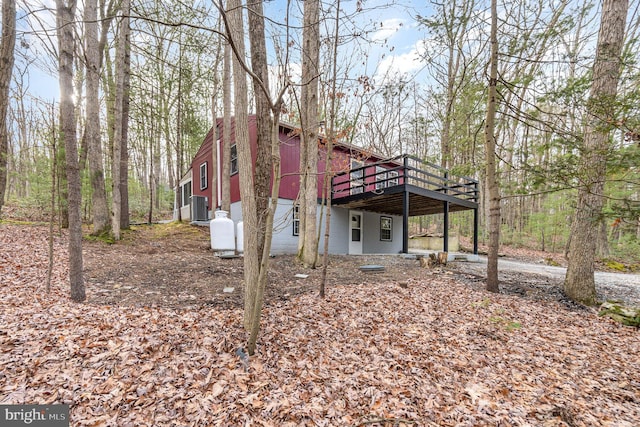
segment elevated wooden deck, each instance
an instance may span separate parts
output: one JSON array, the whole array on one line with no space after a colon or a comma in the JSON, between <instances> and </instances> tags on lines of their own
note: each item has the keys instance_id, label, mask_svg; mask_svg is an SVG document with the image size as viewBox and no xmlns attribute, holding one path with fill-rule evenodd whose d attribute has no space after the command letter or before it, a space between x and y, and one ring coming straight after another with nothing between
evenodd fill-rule
<instances>
[{"instance_id":1,"label":"elevated wooden deck","mask_svg":"<svg viewBox=\"0 0 640 427\"><path fill-rule=\"evenodd\" d=\"M362 166L334 176L332 180L332 205L357 210L363 210L386 214L403 216L404 235L403 252L408 252L408 218L414 216L444 213L445 240L444 251L448 250L448 212L467 210L474 210L474 253L477 253L477 236L479 184L477 180L462 176L458 176L441 167L409 155L404 155Z\"/></svg>"}]
</instances>

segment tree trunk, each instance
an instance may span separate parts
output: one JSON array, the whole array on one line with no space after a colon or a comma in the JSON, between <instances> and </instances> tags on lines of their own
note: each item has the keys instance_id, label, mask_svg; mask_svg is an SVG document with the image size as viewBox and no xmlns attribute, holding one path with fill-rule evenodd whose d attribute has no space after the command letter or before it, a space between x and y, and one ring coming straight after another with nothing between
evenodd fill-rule
<instances>
[{"instance_id":1,"label":"tree trunk","mask_svg":"<svg viewBox=\"0 0 640 427\"><path fill-rule=\"evenodd\" d=\"M281 178L281 168L279 146L279 111L280 107L279 104L273 107L274 117L272 122L271 137L271 152L274 178L273 181L270 206L267 212L264 227L264 231L265 239L263 251L260 255L260 267L258 277L256 284L255 302L253 306L254 312L251 317L252 320L248 342L248 354L254 355L258 335L260 327L261 311L263 303L264 295L268 279L269 261L269 257L273 231L273 225L275 213L277 206L280 182Z\"/></svg>"},{"instance_id":2,"label":"tree trunk","mask_svg":"<svg viewBox=\"0 0 640 427\"><path fill-rule=\"evenodd\" d=\"M72 300L80 302L86 299L83 277L82 236L81 203L81 183L79 170L75 110L73 98L74 94L73 83L73 62L75 47L74 17L76 8L76 0L71 0L65 4L64 0L56 0L56 14L59 57L60 109L60 123L65 149L68 196L69 247L69 276Z\"/></svg>"},{"instance_id":3,"label":"tree trunk","mask_svg":"<svg viewBox=\"0 0 640 427\"><path fill-rule=\"evenodd\" d=\"M584 134L584 143L580 167L580 175L583 186L579 188L575 214L571 227L571 240L569 250L569 262L564 287L566 294L574 301L589 305L596 304L596 293L594 275L594 262L596 254L596 245L599 222L602 218L603 194L606 177L606 153L610 143L609 138L612 127L616 120L615 113L615 101L620 71L622 50L628 6L628 0L604 0L602 9L601 22L595 60L593 67L593 80L589 99L587 103L587 121Z\"/></svg>"},{"instance_id":4,"label":"tree trunk","mask_svg":"<svg viewBox=\"0 0 640 427\"><path fill-rule=\"evenodd\" d=\"M15 0L3 0L2 7L2 38L0 42L0 213L4 203L7 180L7 166L8 142L9 136L7 124L7 115L9 103L9 87L13 70L14 58L14 50L16 35L16 4Z\"/></svg>"},{"instance_id":5,"label":"tree trunk","mask_svg":"<svg viewBox=\"0 0 640 427\"><path fill-rule=\"evenodd\" d=\"M123 0L121 9L122 13L119 29L119 34L116 45L116 60L115 64L116 72L116 82L114 108L114 132L112 174L113 181L112 224L112 232L115 240L120 240L121 225L122 195L120 183L121 183L121 166L122 148L124 143L123 127L124 119L123 109L124 103L125 68L126 46L128 37L130 2L129 0Z\"/></svg>"},{"instance_id":6,"label":"tree trunk","mask_svg":"<svg viewBox=\"0 0 640 427\"><path fill-rule=\"evenodd\" d=\"M491 37L490 41L491 47L490 68L487 110L485 128L486 182L489 201L489 211L488 226L489 234L487 276L486 289L492 292L499 292L498 269L498 256L500 233L500 197L497 178L495 149L496 145L495 128L495 121L497 106L497 66L498 62L497 17L497 0L491 0Z\"/></svg>"},{"instance_id":7,"label":"tree trunk","mask_svg":"<svg viewBox=\"0 0 640 427\"><path fill-rule=\"evenodd\" d=\"M252 327L256 297L256 287L259 276L259 266L260 255L257 251L258 240L257 235L258 220L256 214L256 206L254 185L253 166L248 129L247 103L247 90L246 73L241 63L245 58L244 31L242 5L240 0L229 0L227 7L227 32L230 39L234 44L233 72L234 92L235 128L235 141L237 150L240 185L240 194L242 202L242 215L244 226L244 285L245 289L244 300L244 327L248 332Z\"/></svg>"},{"instance_id":8,"label":"tree trunk","mask_svg":"<svg viewBox=\"0 0 640 427\"><path fill-rule=\"evenodd\" d=\"M324 180L323 185L323 193L325 196L325 210L326 208L325 222L322 271L319 293L319 298L325 298L326 288L326 282L329 259L329 247L331 216L331 194L332 164L333 142L335 137L336 105L336 96L331 96L327 137ZM337 53L340 40L339 36L340 8L341 1L337 0L336 5L336 11L335 24L332 45L332 55L331 74L330 78L332 95L336 94L337 66Z\"/></svg>"},{"instance_id":9,"label":"tree trunk","mask_svg":"<svg viewBox=\"0 0 640 427\"><path fill-rule=\"evenodd\" d=\"M128 140L130 101L130 38L129 19L127 18L125 41L125 47L123 73L123 90L122 113L122 125L120 156L119 168L120 172L120 229L130 229L128 178L129 155L128 150Z\"/></svg>"},{"instance_id":10,"label":"tree trunk","mask_svg":"<svg viewBox=\"0 0 640 427\"><path fill-rule=\"evenodd\" d=\"M596 249L596 256L601 257L606 257L610 255L607 222L605 218L601 218L599 222L597 234Z\"/></svg>"},{"instance_id":11,"label":"tree trunk","mask_svg":"<svg viewBox=\"0 0 640 427\"><path fill-rule=\"evenodd\" d=\"M265 236L264 232L271 191L271 168L272 164L271 147L271 138L272 122L268 88L268 69L267 65L263 7L262 0L251 0L247 1L251 61L253 73L253 89L256 106L257 148L254 179L258 225L258 254L262 254L265 242Z\"/></svg>"},{"instance_id":12,"label":"tree trunk","mask_svg":"<svg viewBox=\"0 0 640 427\"><path fill-rule=\"evenodd\" d=\"M102 144L100 130L100 105L99 90L100 68L100 57L97 22L97 0L87 0L84 11L85 29L86 86L86 115L85 134L87 141L90 179L92 187L93 235L101 234L109 228L109 215L105 185L103 162Z\"/></svg>"},{"instance_id":13,"label":"tree trunk","mask_svg":"<svg viewBox=\"0 0 640 427\"><path fill-rule=\"evenodd\" d=\"M231 146L231 118L232 114L231 101L231 65L232 59L231 52L231 48L228 42L225 42L224 50L223 73L223 117L222 165L221 190L222 192L220 204L223 211L230 212L230 180Z\"/></svg>"},{"instance_id":14,"label":"tree trunk","mask_svg":"<svg viewBox=\"0 0 640 427\"><path fill-rule=\"evenodd\" d=\"M302 240L300 257L304 266L310 268L315 268L318 255L317 228L316 221L317 192L318 132L319 128L318 115L319 52L320 48L319 19L319 0L309 0L304 2L304 16L302 72L302 86L301 119L302 129L301 160L303 156L303 149L305 162L301 166L301 184L300 211L300 239Z\"/></svg>"}]
</instances>

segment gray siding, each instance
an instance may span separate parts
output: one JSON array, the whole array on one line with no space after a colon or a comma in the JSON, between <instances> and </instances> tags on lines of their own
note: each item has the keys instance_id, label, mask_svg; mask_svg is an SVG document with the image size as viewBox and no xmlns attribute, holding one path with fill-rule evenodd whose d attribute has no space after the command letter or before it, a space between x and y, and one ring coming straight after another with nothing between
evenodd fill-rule
<instances>
[{"instance_id":1,"label":"gray siding","mask_svg":"<svg viewBox=\"0 0 640 427\"><path fill-rule=\"evenodd\" d=\"M401 253L402 249L402 216L384 215L363 211L363 247L362 249L364 254L394 254ZM392 241L380 241L380 217L382 216L392 217Z\"/></svg>"},{"instance_id":2,"label":"gray siding","mask_svg":"<svg viewBox=\"0 0 640 427\"><path fill-rule=\"evenodd\" d=\"M293 254L297 253L298 243L298 236L293 236L293 201L286 199L280 199L278 205L274 221L274 230L271 253L276 254ZM329 240L329 252L333 254L348 254L348 242L346 239L349 233L348 226L348 210L339 208L332 208L331 225L331 237ZM242 219L241 202L232 203L230 218L236 223ZM319 251L322 252L324 247L324 226L326 218L323 215L322 220L320 238ZM317 217L320 221L320 215L321 207L318 206Z\"/></svg>"}]
</instances>

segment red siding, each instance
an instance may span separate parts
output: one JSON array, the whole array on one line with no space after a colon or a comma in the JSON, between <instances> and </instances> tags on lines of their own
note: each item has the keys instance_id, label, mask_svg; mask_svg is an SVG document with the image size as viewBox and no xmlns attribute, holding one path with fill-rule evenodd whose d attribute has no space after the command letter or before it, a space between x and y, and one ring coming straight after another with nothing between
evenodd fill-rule
<instances>
[{"instance_id":1,"label":"red siding","mask_svg":"<svg viewBox=\"0 0 640 427\"><path fill-rule=\"evenodd\" d=\"M206 136L202 145L196 154L191 164L192 170L192 196L203 196L208 198L209 207L211 210L212 204L212 187L211 183L212 179L212 167L213 169L212 160L213 162L212 151L213 130L212 128ZM207 188L201 190L200 185L201 181L200 170L200 166L206 162L207 164Z\"/></svg>"},{"instance_id":2,"label":"red siding","mask_svg":"<svg viewBox=\"0 0 640 427\"><path fill-rule=\"evenodd\" d=\"M279 197L286 199L293 200L297 198L299 189L300 136L288 126L281 126L280 131L281 179ZM212 175L213 149L215 149L213 138L214 133L212 129L205 138L203 143L192 162L193 178L192 182L193 194L208 197L210 209L214 209L218 206L216 190L212 188ZM331 161L333 173L345 172L349 170L351 156L355 157L366 163L372 163L379 160L363 151L339 145L334 147ZM326 166L326 146L321 142L318 152L318 198L322 197L323 176ZM240 192L239 173L231 175L230 181L231 203L240 201ZM255 164L256 154L256 127L255 116L249 116L249 134L253 161ZM208 184L206 189L200 191L200 165L207 161ZM220 135L221 140L224 131L222 118L218 118L217 123L221 130ZM232 144L235 144L235 122L232 118Z\"/></svg>"}]
</instances>

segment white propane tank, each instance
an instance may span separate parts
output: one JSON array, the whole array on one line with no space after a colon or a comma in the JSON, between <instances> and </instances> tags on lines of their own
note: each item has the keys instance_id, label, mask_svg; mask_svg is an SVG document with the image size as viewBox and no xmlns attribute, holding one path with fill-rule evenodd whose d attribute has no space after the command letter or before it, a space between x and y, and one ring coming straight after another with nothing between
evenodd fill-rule
<instances>
[{"instance_id":1,"label":"white propane tank","mask_svg":"<svg viewBox=\"0 0 640 427\"><path fill-rule=\"evenodd\" d=\"M235 251L235 241L234 224L232 220L227 217L227 211L217 210L215 213L215 217L210 223L211 248L215 251L220 252Z\"/></svg>"},{"instance_id":2,"label":"white propane tank","mask_svg":"<svg viewBox=\"0 0 640 427\"><path fill-rule=\"evenodd\" d=\"M244 239L243 225L243 221L239 221L237 224L236 242L237 250L238 253L242 254L244 249L244 244L243 237Z\"/></svg>"}]
</instances>

